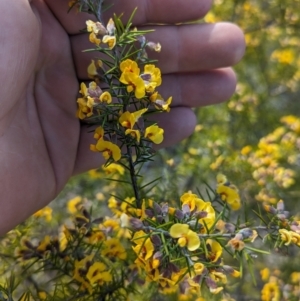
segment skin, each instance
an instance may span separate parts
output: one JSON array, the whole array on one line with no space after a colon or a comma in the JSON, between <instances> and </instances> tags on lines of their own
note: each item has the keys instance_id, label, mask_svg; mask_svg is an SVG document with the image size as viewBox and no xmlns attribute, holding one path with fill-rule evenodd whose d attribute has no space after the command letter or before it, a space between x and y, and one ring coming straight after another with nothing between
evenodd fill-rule
<instances>
[{"instance_id":1,"label":"skin","mask_svg":"<svg viewBox=\"0 0 300 301\"><path fill-rule=\"evenodd\" d=\"M71 176L99 166L103 163L102 155L90 151L89 146L94 140L85 126L80 124L75 116L77 95L80 81L87 80L86 68L93 54L83 54L82 50L90 47L86 34L79 34L79 30L85 27L87 15L74 12L67 14L69 0L15 0L13 1L0 1L0 42L1 46L0 63L0 180L1 197L0 202L0 234L4 234L33 213L46 205L56 197ZM133 23L139 27L147 27L147 23L165 23L165 26L150 25L157 30L147 37L151 40L162 44L162 53L151 53L152 57L159 59L159 66L163 74L163 84L159 92L166 97L173 94L173 107L170 113L157 118L159 125L165 129L165 138L163 146L173 145L192 133L196 124L196 120L191 108L226 101L235 90L236 80L234 73L230 67L239 61L243 55L245 46L242 32L237 26L228 23L187 25L177 26L172 24L203 18L212 5L211 0L114 0L115 6L104 14L105 24L113 12L119 14L124 11L124 21L135 7L140 7Z\"/></svg>"}]
</instances>

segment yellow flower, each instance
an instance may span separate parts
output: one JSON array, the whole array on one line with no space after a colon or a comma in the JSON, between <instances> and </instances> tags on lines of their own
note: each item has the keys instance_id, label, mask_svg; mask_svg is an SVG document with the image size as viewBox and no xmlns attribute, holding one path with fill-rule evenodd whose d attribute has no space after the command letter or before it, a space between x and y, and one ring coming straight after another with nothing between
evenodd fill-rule
<instances>
[{"instance_id":1,"label":"yellow flower","mask_svg":"<svg viewBox=\"0 0 300 301\"><path fill-rule=\"evenodd\" d=\"M104 26L99 22L95 22L91 20L87 20L86 23L87 27L87 31L90 33L89 38L90 42L94 44L98 45L102 42L101 41L98 37L98 35L102 35L106 33L106 30Z\"/></svg>"},{"instance_id":2,"label":"yellow flower","mask_svg":"<svg viewBox=\"0 0 300 301\"><path fill-rule=\"evenodd\" d=\"M89 282L86 281L82 276L86 274L88 267L89 267L94 256L93 254L87 256L81 260L75 260L74 267L75 265L75 268L73 274L73 278L81 284L81 288L86 289L88 290L91 295L92 291L92 288Z\"/></svg>"},{"instance_id":3,"label":"yellow flower","mask_svg":"<svg viewBox=\"0 0 300 301\"><path fill-rule=\"evenodd\" d=\"M139 76L140 72L140 70L136 62L129 59L125 59L127 60L121 62L120 65L120 69L122 73L126 72L130 72Z\"/></svg>"},{"instance_id":4,"label":"yellow flower","mask_svg":"<svg viewBox=\"0 0 300 301\"><path fill-rule=\"evenodd\" d=\"M165 101L161 95L157 92L154 92L150 97L151 102L153 103L156 108L156 109L161 110L168 112L170 111L170 106L172 102L172 97L170 97Z\"/></svg>"},{"instance_id":5,"label":"yellow flower","mask_svg":"<svg viewBox=\"0 0 300 301\"><path fill-rule=\"evenodd\" d=\"M241 205L240 201L240 197L237 190L234 186L220 185L218 185L216 192L220 195L221 199L229 205L232 210L237 210L239 209Z\"/></svg>"},{"instance_id":6,"label":"yellow flower","mask_svg":"<svg viewBox=\"0 0 300 301\"><path fill-rule=\"evenodd\" d=\"M300 273L298 272L293 272L292 274L291 272L290 278L292 283L295 284L299 283L300 281Z\"/></svg>"},{"instance_id":7,"label":"yellow flower","mask_svg":"<svg viewBox=\"0 0 300 301\"><path fill-rule=\"evenodd\" d=\"M76 114L77 118L81 119L81 120L87 117L89 117L93 115L93 113L94 99L89 96L88 96L84 98L78 98L77 100L78 108Z\"/></svg>"},{"instance_id":8,"label":"yellow flower","mask_svg":"<svg viewBox=\"0 0 300 301\"><path fill-rule=\"evenodd\" d=\"M100 126L96 128L94 134L94 139L99 140L104 138L104 129Z\"/></svg>"},{"instance_id":9,"label":"yellow flower","mask_svg":"<svg viewBox=\"0 0 300 301\"><path fill-rule=\"evenodd\" d=\"M144 133L145 138L149 139L150 140L156 144L160 144L163 140L163 138L164 130L156 125L151 125L145 129L145 135Z\"/></svg>"},{"instance_id":10,"label":"yellow flower","mask_svg":"<svg viewBox=\"0 0 300 301\"><path fill-rule=\"evenodd\" d=\"M47 296L46 292L42 291L40 291L39 293L38 291L38 296L40 300L44 300L48 297Z\"/></svg>"},{"instance_id":11,"label":"yellow flower","mask_svg":"<svg viewBox=\"0 0 300 301\"><path fill-rule=\"evenodd\" d=\"M210 202L206 202L201 199L195 194L188 192L182 195L180 199L182 203L182 206L187 205L188 205L191 211L198 211L207 213L205 217L200 218L198 222L204 226L204 230L209 229L214 225L215 219L215 211Z\"/></svg>"},{"instance_id":12,"label":"yellow flower","mask_svg":"<svg viewBox=\"0 0 300 301\"><path fill-rule=\"evenodd\" d=\"M88 77L90 78L94 78L98 75L98 71L97 70L101 68L103 65L102 61L101 60L97 60L96 62L93 60L92 60L87 69Z\"/></svg>"},{"instance_id":13,"label":"yellow flower","mask_svg":"<svg viewBox=\"0 0 300 301\"><path fill-rule=\"evenodd\" d=\"M142 109L132 113L128 112L130 111L125 111L119 118L119 122L124 128L133 129L133 128L135 124L142 115L143 114L149 109L146 108L144 109Z\"/></svg>"},{"instance_id":14,"label":"yellow flower","mask_svg":"<svg viewBox=\"0 0 300 301\"><path fill-rule=\"evenodd\" d=\"M50 236L46 235L43 239L39 244L36 250L42 253L43 253L49 248L51 244L51 240Z\"/></svg>"},{"instance_id":15,"label":"yellow flower","mask_svg":"<svg viewBox=\"0 0 300 301\"><path fill-rule=\"evenodd\" d=\"M146 261L152 257L154 251L154 247L150 239L146 233L144 231L140 230L141 231L136 232L133 237L132 240L135 244L137 244L133 249L139 258L141 258Z\"/></svg>"},{"instance_id":16,"label":"yellow flower","mask_svg":"<svg viewBox=\"0 0 300 301\"><path fill-rule=\"evenodd\" d=\"M211 239L208 239L206 242L207 247L208 251L207 258L208 259L212 262L217 262L222 254L223 248L222 250L222 246L216 241Z\"/></svg>"},{"instance_id":17,"label":"yellow flower","mask_svg":"<svg viewBox=\"0 0 300 301\"><path fill-rule=\"evenodd\" d=\"M196 275L194 276L201 275L203 272L205 267L202 263L198 262L194 264L193 269L193 276Z\"/></svg>"},{"instance_id":18,"label":"yellow flower","mask_svg":"<svg viewBox=\"0 0 300 301\"><path fill-rule=\"evenodd\" d=\"M68 201L67 207L69 212L72 214L76 213L77 211L78 213L78 206L82 201L82 197L78 196L75 197Z\"/></svg>"},{"instance_id":19,"label":"yellow flower","mask_svg":"<svg viewBox=\"0 0 300 301\"><path fill-rule=\"evenodd\" d=\"M194 211L196 208L196 210L200 210L199 205L204 200L197 198L199 197L195 194L188 192L186 193L185 193L180 197L181 203L182 201L182 206L184 205L188 205L190 209L190 211Z\"/></svg>"},{"instance_id":20,"label":"yellow flower","mask_svg":"<svg viewBox=\"0 0 300 301\"><path fill-rule=\"evenodd\" d=\"M103 93L102 93L99 98L100 101L103 102L107 102L105 103L110 104L112 102L112 98L111 94L107 91Z\"/></svg>"},{"instance_id":21,"label":"yellow flower","mask_svg":"<svg viewBox=\"0 0 300 301\"><path fill-rule=\"evenodd\" d=\"M281 300L280 297L280 289L277 283L275 282L270 282L265 284L261 292L261 300L264 301L277 301Z\"/></svg>"},{"instance_id":22,"label":"yellow flower","mask_svg":"<svg viewBox=\"0 0 300 301\"><path fill-rule=\"evenodd\" d=\"M224 185L228 183L227 177L226 176L222 174L218 174L217 177L217 181L218 185Z\"/></svg>"},{"instance_id":23,"label":"yellow flower","mask_svg":"<svg viewBox=\"0 0 300 301\"><path fill-rule=\"evenodd\" d=\"M42 217L44 217L47 222L50 222L52 219L52 208L51 208L47 206L38 211L33 214L33 216L37 218Z\"/></svg>"},{"instance_id":24,"label":"yellow flower","mask_svg":"<svg viewBox=\"0 0 300 301\"><path fill-rule=\"evenodd\" d=\"M292 241L293 236L292 235L292 231L289 231L285 229L279 229L279 231L281 238L282 241L285 242L285 245L289 245Z\"/></svg>"},{"instance_id":25,"label":"yellow flower","mask_svg":"<svg viewBox=\"0 0 300 301\"><path fill-rule=\"evenodd\" d=\"M92 244L96 244L101 241L105 241L106 237L104 233L101 231L97 229L93 228L92 230L85 235L87 239L86 239L88 243Z\"/></svg>"},{"instance_id":26,"label":"yellow flower","mask_svg":"<svg viewBox=\"0 0 300 301\"><path fill-rule=\"evenodd\" d=\"M97 22L95 22L91 20L87 20L86 23L87 27L87 31L90 32L92 32L96 34L104 35L106 33L106 29L105 28L102 24L103 23Z\"/></svg>"},{"instance_id":27,"label":"yellow flower","mask_svg":"<svg viewBox=\"0 0 300 301\"><path fill-rule=\"evenodd\" d=\"M260 271L261 277L264 282L265 282L269 279L270 275L270 270L268 268L264 268L264 269Z\"/></svg>"},{"instance_id":28,"label":"yellow flower","mask_svg":"<svg viewBox=\"0 0 300 301\"><path fill-rule=\"evenodd\" d=\"M240 251L244 249L245 245L245 243L241 240L234 238L230 240L229 240L227 244L229 246L231 246L233 250L235 250Z\"/></svg>"},{"instance_id":29,"label":"yellow flower","mask_svg":"<svg viewBox=\"0 0 300 301\"><path fill-rule=\"evenodd\" d=\"M131 72L123 72L119 80L120 80L120 82L126 85L127 85L127 92L134 92L137 99L140 99L144 97L146 93L145 92L145 87L144 82L141 77Z\"/></svg>"},{"instance_id":30,"label":"yellow flower","mask_svg":"<svg viewBox=\"0 0 300 301\"><path fill-rule=\"evenodd\" d=\"M145 85L143 79L139 76L140 74L140 70L136 62L129 59L126 60L121 62L120 65L120 69L122 72L120 79L119 79L121 83L127 85L127 92L135 92L135 97L139 99L143 98L145 95Z\"/></svg>"},{"instance_id":31,"label":"yellow flower","mask_svg":"<svg viewBox=\"0 0 300 301\"><path fill-rule=\"evenodd\" d=\"M104 242L104 248L101 253L104 257L108 257L114 259L118 258L122 260L124 260L127 258L127 254L125 249L122 244L121 244L119 239L115 238L110 238Z\"/></svg>"},{"instance_id":32,"label":"yellow flower","mask_svg":"<svg viewBox=\"0 0 300 301\"><path fill-rule=\"evenodd\" d=\"M97 145L91 145L90 148L93 151L97 151L102 152L104 158L107 160L112 157L114 161L117 161L121 159L121 151L119 147L111 142L100 139L96 144Z\"/></svg>"},{"instance_id":33,"label":"yellow flower","mask_svg":"<svg viewBox=\"0 0 300 301\"><path fill-rule=\"evenodd\" d=\"M155 67L156 66L152 64L148 64L144 66L144 72L141 76L144 81L145 87L147 92L153 92L157 86L160 86L162 81L161 76L161 72L159 68Z\"/></svg>"},{"instance_id":34,"label":"yellow flower","mask_svg":"<svg viewBox=\"0 0 300 301\"><path fill-rule=\"evenodd\" d=\"M141 135L139 130L127 129L125 132L126 135L130 135L135 139L136 139L139 144Z\"/></svg>"},{"instance_id":35,"label":"yellow flower","mask_svg":"<svg viewBox=\"0 0 300 301\"><path fill-rule=\"evenodd\" d=\"M97 38L97 35L93 32L91 32L89 36L89 41L94 44L98 46L100 45L101 41L101 39Z\"/></svg>"},{"instance_id":36,"label":"yellow flower","mask_svg":"<svg viewBox=\"0 0 300 301\"><path fill-rule=\"evenodd\" d=\"M172 238L178 238L178 246L183 247L187 246L188 250L193 251L199 248L200 244L200 240L197 234L193 231L189 229L189 225L177 223L177 224L172 225L172 226L169 231Z\"/></svg>"},{"instance_id":37,"label":"yellow flower","mask_svg":"<svg viewBox=\"0 0 300 301\"><path fill-rule=\"evenodd\" d=\"M107 44L109 48L109 49L113 49L115 47L116 43L116 36L113 36L105 35L103 38L102 42L104 43L108 43Z\"/></svg>"},{"instance_id":38,"label":"yellow flower","mask_svg":"<svg viewBox=\"0 0 300 301\"><path fill-rule=\"evenodd\" d=\"M88 271L86 275L87 278L92 285L96 283L102 285L106 282L111 282L112 280L112 276L110 272L106 270L108 269L107 268L105 264L101 262L95 262L90 266Z\"/></svg>"},{"instance_id":39,"label":"yellow flower","mask_svg":"<svg viewBox=\"0 0 300 301\"><path fill-rule=\"evenodd\" d=\"M272 59L277 61L282 64L291 64L293 63L295 58L295 54L293 50L291 49L276 49L271 55L271 57Z\"/></svg>"}]
</instances>

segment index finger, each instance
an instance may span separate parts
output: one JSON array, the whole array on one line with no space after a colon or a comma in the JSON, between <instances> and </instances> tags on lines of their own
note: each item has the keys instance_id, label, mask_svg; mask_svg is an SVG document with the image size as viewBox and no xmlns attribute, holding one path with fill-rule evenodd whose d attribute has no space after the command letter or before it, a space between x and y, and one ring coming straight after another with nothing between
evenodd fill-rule
<instances>
[{"instance_id":1,"label":"index finger","mask_svg":"<svg viewBox=\"0 0 300 301\"><path fill-rule=\"evenodd\" d=\"M133 20L133 25L143 25L149 23L163 23L168 24L186 22L202 18L207 13L211 6L212 0L131 0L116 0L112 1L104 1L104 6L113 3L113 4L103 15L105 23L115 12L118 15L123 14L123 22L126 22L135 8L138 8ZM83 13L77 13L75 8L68 13L69 5L68 7L69 0L44 0L57 19L69 34L77 34L86 26L84 22L88 19L91 19L91 15Z\"/></svg>"}]
</instances>

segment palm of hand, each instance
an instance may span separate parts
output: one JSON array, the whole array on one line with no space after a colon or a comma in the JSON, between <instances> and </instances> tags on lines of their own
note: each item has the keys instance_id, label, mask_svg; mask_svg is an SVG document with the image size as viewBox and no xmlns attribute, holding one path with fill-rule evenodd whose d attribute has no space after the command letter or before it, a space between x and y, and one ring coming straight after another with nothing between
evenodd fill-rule
<instances>
[{"instance_id":1,"label":"palm of hand","mask_svg":"<svg viewBox=\"0 0 300 301\"><path fill-rule=\"evenodd\" d=\"M14 223L19 222L29 215L34 209L38 209L53 199L62 188L73 172L75 163L80 131L79 122L75 116L76 108L75 101L78 89L78 83L72 59L72 55L68 36L46 6L42 4L38 4L34 15L28 11L30 7L21 7L22 11L11 9L14 14L19 13L22 27L17 24L17 28L24 28L25 32L16 31L15 36L19 42L17 51L8 53L8 48L6 55L11 55L16 67L21 71L14 74L14 81L16 85L16 90L24 86L19 97L14 95L15 91L9 91L12 95L11 108L8 108L3 133L0 139L0 152L4 155L0 157L1 167L0 175L4 189L3 193L10 196L20 205L23 201L24 194L29 202L25 208L30 208L27 213L23 206L10 205L9 201L2 205L4 217L8 217L19 208L23 208L19 215L20 219ZM24 34L28 36L27 32L31 33L32 41L24 40ZM16 189L7 191L13 181ZM40 19L37 25L36 17Z\"/></svg>"}]
</instances>

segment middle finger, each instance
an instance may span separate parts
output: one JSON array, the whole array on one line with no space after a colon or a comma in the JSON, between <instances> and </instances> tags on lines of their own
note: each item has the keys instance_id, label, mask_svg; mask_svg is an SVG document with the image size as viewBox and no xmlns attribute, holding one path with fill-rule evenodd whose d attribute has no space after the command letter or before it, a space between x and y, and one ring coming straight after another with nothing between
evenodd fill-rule
<instances>
[{"instance_id":1,"label":"middle finger","mask_svg":"<svg viewBox=\"0 0 300 301\"><path fill-rule=\"evenodd\" d=\"M162 49L159 54L148 50L149 58L158 59L157 66L161 69L162 73L166 74L184 72L192 72L220 68L230 66L238 62L241 58L244 52L245 47L243 34L238 27L230 23L219 23L215 24L202 24L175 26L159 26L151 27L156 30L146 36L147 40L158 42L162 45ZM83 50L92 48L94 46L89 42L87 34L82 34L71 37L74 60L79 80L87 80L87 67L92 59L99 57L101 53L93 52L83 52Z\"/></svg>"}]
</instances>

